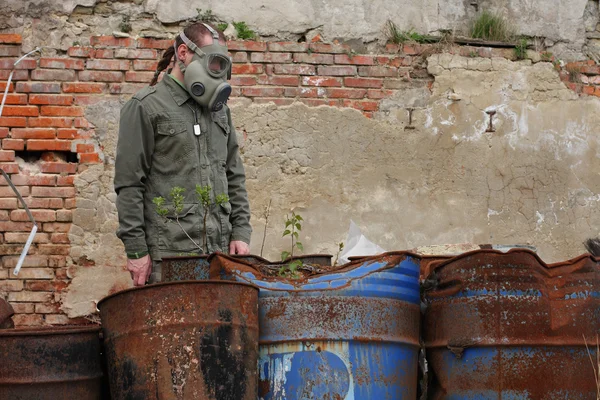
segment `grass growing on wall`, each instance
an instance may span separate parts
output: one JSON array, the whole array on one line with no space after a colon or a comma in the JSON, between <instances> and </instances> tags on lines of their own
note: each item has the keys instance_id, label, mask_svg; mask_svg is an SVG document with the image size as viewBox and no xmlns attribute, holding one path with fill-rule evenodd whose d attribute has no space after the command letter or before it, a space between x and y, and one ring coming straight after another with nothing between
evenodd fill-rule
<instances>
[{"instance_id":1,"label":"grass growing on wall","mask_svg":"<svg viewBox=\"0 0 600 400\"><path fill-rule=\"evenodd\" d=\"M407 42L426 43L430 43L439 41L439 38L435 38L430 36L420 34L412 29L407 31L403 31L399 30L395 23L388 19L386 26L386 30L387 36L389 41L395 44L399 44Z\"/></svg>"},{"instance_id":2,"label":"grass growing on wall","mask_svg":"<svg viewBox=\"0 0 600 400\"><path fill-rule=\"evenodd\" d=\"M510 42L514 39L514 35L512 27L508 23L502 16L493 14L487 11L483 11L472 24L470 31L470 36L474 38L492 41Z\"/></svg>"}]
</instances>

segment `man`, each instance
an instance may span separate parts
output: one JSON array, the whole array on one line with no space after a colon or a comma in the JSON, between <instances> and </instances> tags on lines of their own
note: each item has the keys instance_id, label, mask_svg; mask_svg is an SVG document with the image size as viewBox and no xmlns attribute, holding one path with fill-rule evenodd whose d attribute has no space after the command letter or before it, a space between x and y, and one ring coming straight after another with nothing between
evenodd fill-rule
<instances>
[{"instance_id":1,"label":"man","mask_svg":"<svg viewBox=\"0 0 600 400\"><path fill-rule=\"evenodd\" d=\"M245 176L235 132L226 102L231 90L227 81L231 73L231 61L227 51L225 37L208 24L195 22L177 36L173 47L167 50L160 61L152 84L138 93L122 108L115 166L115 186L119 224L117 234L124 244L128 259L127 267L136 286L161 281L160 260L166 256L221 251L237 254L248 254L251 233L249 205L245 185ZM198 187L210 187L211 205L206 213L195 192ZM172 188L182 188L179 209L173 205ZM158 212L155 201L158 197L165 199L162 216ZM174 67L157 83L158 75L171 64L174 56ZM202 248L206 237L206 248Z\"/></svg>"}]
</instances>

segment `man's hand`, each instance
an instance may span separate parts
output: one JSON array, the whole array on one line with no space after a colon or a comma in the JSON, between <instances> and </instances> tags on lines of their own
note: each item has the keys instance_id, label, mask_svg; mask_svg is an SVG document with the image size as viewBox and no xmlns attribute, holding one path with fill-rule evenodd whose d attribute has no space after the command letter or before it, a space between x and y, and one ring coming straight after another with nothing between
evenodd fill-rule
<instances>
[{"instance_id":1,"label":"man's hand","mask_svg":"<svg viewBox=\"0 0 600 400\"><path fill-rule=\"evenodd\" d=\"M149 255L143 257L138 259L127 259L127 269L130 273L133 280L134 286L144 286L149 278L152 271L152 261Z\"/></svg>"},{"instance_id":2,"label":"man's hand","mask_svg":"<svg viewBox=\"0 0 600 400\"><path fill-rule=\"evenodd\" d=\"M250 253L249 246L249 245L242 241L231 241L229 247L229 253L232 255L246 255Z\"/></svg>"}]
</instances>

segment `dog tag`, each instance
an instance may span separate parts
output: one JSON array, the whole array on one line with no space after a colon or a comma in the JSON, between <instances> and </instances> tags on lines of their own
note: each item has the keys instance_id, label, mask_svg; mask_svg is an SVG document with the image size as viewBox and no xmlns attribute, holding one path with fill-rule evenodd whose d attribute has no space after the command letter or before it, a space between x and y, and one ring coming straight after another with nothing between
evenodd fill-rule
<instances>
[{"instance_id":1,"label":"dog tag","mask_svg":"<svg viewBox=\"0 0 600 400\"><path fill-rule=\"evenodd\" d=\"M200 136L202 132L201 131L200 126L199 124L195 124L194 127L194 133L196 136Z\"/></svg>"}]
</instances>

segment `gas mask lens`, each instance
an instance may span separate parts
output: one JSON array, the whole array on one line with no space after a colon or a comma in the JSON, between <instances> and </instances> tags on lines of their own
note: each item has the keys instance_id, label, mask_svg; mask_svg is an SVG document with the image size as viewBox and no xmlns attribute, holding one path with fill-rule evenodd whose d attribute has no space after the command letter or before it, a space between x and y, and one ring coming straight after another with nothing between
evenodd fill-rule
<instances>
[{"instance_id":1,"label":"gas mask lens","mask_svg":"<svg viewBox=\"0 0 600 400\"><path fill-rule=\"evenodd\" d=\"M220 77L224 75L229 70L230 62L229 58L223 55L219 54L210 54L207 59L208 69L209 74L215 77Z\"/></svg>"}]
</instances>

